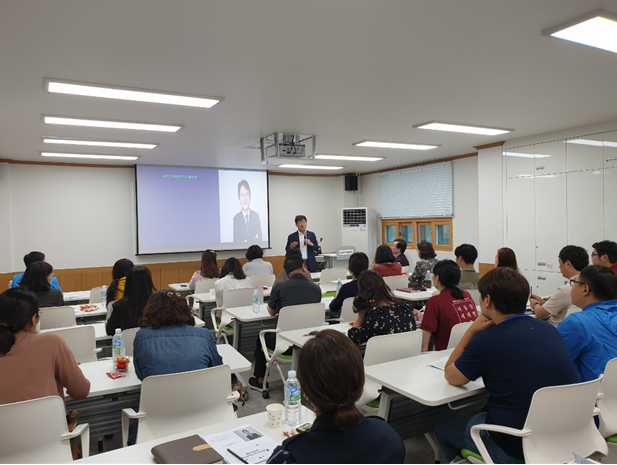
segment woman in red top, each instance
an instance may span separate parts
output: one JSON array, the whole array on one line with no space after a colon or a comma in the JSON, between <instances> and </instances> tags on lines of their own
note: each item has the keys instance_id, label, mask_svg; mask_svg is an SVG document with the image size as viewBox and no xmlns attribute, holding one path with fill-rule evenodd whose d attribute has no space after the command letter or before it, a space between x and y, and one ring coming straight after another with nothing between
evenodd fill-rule
<instances>
[{"instance_id":1,"label":"woman in red top","mask_svg":"<svg viewBox=\"0 0 617 465\"><path fill-rule=\"evenodd\" d=\"M390 247L386 245L381 245L377 248L374 260L372 264L372 269L377 272L383 277L390 276L400 276L402 273L402 265L396 262L396 259Z\"/></svg>"},{"instance_id":2,"label":"woman in red top","mask_svg":"<svg viewBox=\"0 0 617 465\"><path fill-rule=\"evenodd\" d=\"M439 290L439 294L432 297L428 300L423 316L419 312L415 317L421 319L422 339L422 352L429 351L429 343L432 335L435 350L439 351L447 348L452 328L456 324L475 321L478 315L476 306L471 296L467 291L463 291L456 287L460 281L461 273L459 266L453 260L443 260L434 265L433 272L433 284Z\"/></svg>"}]
</instances>

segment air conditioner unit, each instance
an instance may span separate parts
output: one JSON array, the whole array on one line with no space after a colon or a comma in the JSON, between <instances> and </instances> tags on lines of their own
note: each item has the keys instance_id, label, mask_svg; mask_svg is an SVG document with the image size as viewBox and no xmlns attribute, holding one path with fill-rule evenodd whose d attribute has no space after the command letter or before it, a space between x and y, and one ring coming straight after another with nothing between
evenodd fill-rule
<instances>
[{"instance_id":1,"label":"air conditioner unit","mask_svg":"<svg viewBox=\"0 0 617 465\"><path fill-rule=\"evenodd\" d=\"M355 246L357 252L363 252L367 254L370 262L374 256L378 243L378 222L376 212L373 208L363 207L358 207L354 208L342 208L342 246Z\"/></svg>"}]
</instances>

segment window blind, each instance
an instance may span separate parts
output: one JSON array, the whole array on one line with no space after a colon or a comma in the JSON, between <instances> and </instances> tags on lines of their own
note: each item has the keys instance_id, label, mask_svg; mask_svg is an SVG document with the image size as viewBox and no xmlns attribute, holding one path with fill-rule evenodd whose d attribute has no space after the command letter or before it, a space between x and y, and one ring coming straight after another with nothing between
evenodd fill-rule
<instances>
[{"instance_id":1,"label":"window blind","mask_svg":"<svg viewBox=\"0 0 617 465\"><path fill-rule=\"evenodd\" d=\"M451 162L424 166L413 169L381 174L379 180L380 202L380 218L403 218L446 217L453 216L452 187L452 171Z\"/></svg>"}]
</instances>

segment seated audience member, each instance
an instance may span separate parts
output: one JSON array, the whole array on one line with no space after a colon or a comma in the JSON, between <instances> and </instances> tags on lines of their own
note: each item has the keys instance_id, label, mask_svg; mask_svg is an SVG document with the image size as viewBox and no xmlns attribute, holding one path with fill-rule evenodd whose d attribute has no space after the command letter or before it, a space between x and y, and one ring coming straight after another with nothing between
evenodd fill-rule
<instances>
[{"instance_id":1,"label":"seated audience member","mask_svg":"<svg viewBox=\"0 0 617 465\"><path fill-rule=\"evenodd\" d=\"M424 314L417 313L417 319L421 320L422 338L422 352L427 352L429 348L429 343L432 335L435 350L439 351L447 348L452 328L456 324L475 321L478 316L476 306L470 294L466 291L462 291L457 285L461 276L461 271L458 265L452 260L441 260L433 267L433 283L440 293L428 299Z\"/></svg>"},{"instance_id":2,"label":"seated audience member","mask_svg":"<svg viewBox=\"0 0 617 465\"><path fill-rule=\"evenodd\" d=\"M341 289L335 297L330 303L329 308L331 312L340 313L345 299L356 296L358 292L357 278L362 272L367 270L369 265L368 256L362 252L354 252L349 259L349 270L353 278L351 282L342 285Z\"/></svg>"},{"instance_id":3,"label":"seated audience member","mask_svg":"<svg viewBox=\"0 0 617 465\"><path fill-rule=\"evenodd\" d=\"M599 242L593 244L592 260L592 264L611 268L617 274L617 242L606 240Z\"/></svg>"},{"instance_id":4,"label":"seated audience member","mask_svg":"<svg viewBox=\"0 0 617 465\"><path fill-rule=\"evenodd\" d=\"M477 289L478 281L481 279L482 275L474 270L474 264L478 256L477 248L470 244L460 244L455 250L456 264L461 268L461 278L458 286L460 290Z\"/></svg>"},{"instance_id":5,"label":"seated audience member","mask_svg":"<svg viewBox=\"0 0 617 465\"><path fill-rule=\"evenodd\" d=\"M400 436L380 417L364 417L355 406L355 402L362 394L365 376L362 357L359 351L350 340L338 331L325 329L307 341L300 353L298 367L298 376L302 389L302 394L315 411L316 418L310 430L285 440L282 445L276 448L267 463L403 463L406 455L404 444Z\"/></svg>"},{"instance_id":6,"label":"seated audience member","mask_svg":"<svg viewBox=\"0 0 617 465\"><path fill-rule=\"evenodd\" d=\"M578 246L568 245L560 251L558 260L559 264L559 269L563 277L568 280L565 285L558 288L549 300L545 300L533 293L529 300L531 308L537 317L542 318L550 317L548 322L556 327L563 321L566 316L568 311L573 305L571 299L571 293L572 287L569 282L572 278L576 279L581 270L587 266L589 262L589 256L587 252L584 248Z\"/></svg>"},{"instance_id":7,"label":"seated audience member","mask_svg":"<svg viewBox=\"0 0 617 465\"><path fill-rule=\"evenodd\" d=\"M53 271L53 267L47 262L40 261L32 263L28 266L20 283L20 287L26 288L34 293L38 300L38 308L49 307L64 306L63 294L61 290L51 288L51 282L54 278Z\"/></svg>"},{"instance_id":8,"label":"seated audience member","mask_svg":"<svg viewBox=\"0 0 617 465\"><path fill-rule=\"evenodd\" d=\"M432 272L434 266L438 261L432 244L428 242L422 242L417 245L419 260L417 261L413 272L409 279L410 287L417 288L419 282L423 282L428 272Z\"/></svg>"},{"instance_id":9,"label":"seated audience member","mask_svg":"<svg viewBox=\"0 0 617 465\"><path fill-rule=\"evenodd\" d=\"M112 281L107 289L107 303L123 299L126 282L126 277L128 273L134 266L133 262L127 259L121 259L116 261L112 270Z\"/></svg>"},{"instance_id":10,"label":"seated audience member","mask_svg":"<svg viewBox=\"0 0 617 465\"><path fill-rule=\"evenodd\" d=\"M24 256L23 260L25 264L26 268L32 263L39 261L45 261L45 253L34 251ZM19 273L12 278L11 284L11 288L15 288L20 286L20 283L25 273ZM59 283L56 277L54 276L50 284L52 289L56 289L61 290Z\"/></svg>"},{"instance_id":11,"label":"seated audience member","mask_svg":"<svg viewBox=\"0 0 617 465\"><path fill-rule=\"evenodd\" d=\"M403 266L408 266L410 265L409 261L405 255L405 252L407 247L407 243L402 239L397 239L393 241L391 249L395 257L395 261Z\"/></svg>"},{"instance_id":12,"label":"seated audience member","mask_svg":"<svg viewBox=\"0 0 617 465\"><path fill-rule=\"evenodd\" d=\"M150 269L143 266L136 266L130 270L127 276L124 297L112 304L112 312L106 326L106 331L108 335L114 335L116 327L123 330L137 327L149 298L156 290L153 285Z\"/></svg>"},{"instance_id":13,"label":"seated audience member","mask_svg":"<svg viewBox=\"0 0 617 465\"><path fill-rule=\"evenodd\" d=\"M277 275L273 286L277 284L285 282L289 280L284 268L277 274ZM286 252L285 256L285 260L298 255L301 259L301 251L297 248L291 248ZM306 278L312 281L309 270L307 270L305 274Z\"/></svg>"},{"instance_id":14,"label":"seated audience member","mask_svg":"<svg viewBox=\"0 0 617 465\"><path fill-rule=\"evenodd\" d=\"M212 334L207 328L196 328L193 312L180 292L162 290L154 293L148 301L139 324L141 328L136 334L133 345L136 376L141 380L149 376L177 373L202 369L222 365L222 359L217 351L216 343Z\"/></svg>"},{"instance_id":15,"label":"seated audience member","mask_svg":"<svg viewBox=\"0 0 617 465\"><path fill-rule=\"evenodd\" d=\"M376 251L372 266L372 269L378 273L383 277L390 276L400 276L402 273L402 265L396 262L394 255L389 246L385 245L379 245Z\"/></svg>"},{"instance_id":16,"label":"seated audience member","mask_svg":"<svg viewBox=\"0 0 617 465\"><path fill-rule=\"evenodd\" d=\"M201 265L200 269L195 271L189 283L189 287L191 290L195 290L196 283L204 279L210 279L219 278L221 270L217 264L217 256L215 252L209 249L203 252L201 260Z\"/></svg>"},{"instance_id":17,"label":"seated audience member","mask_svg":"<svg viewBox=\"0 0 617 465\"><path fill-rule=\"evenodd\" d=\"M510 268L516 271L518 271L516 256L513 250L507 247L502 248L498 249L495 259L495 265L497 268L502 267Z\"/></svg>"},{"instance_id":18,"label":"seated audience member","mask_svg":"<svg viewBox=\"0 0 617 465\"><path fill-rule=\"evenodd\" d=\"M584 382L598 378L604 372L607 362L617 357L617 290L617 275L609 268L596 265L584 267L577 278L571 279L572 286L571 295L572 303L583 310L570 315L559 325L558 330L563 337L576 370L580 382Z\"/></svg>"},{"instance_id":19,"label":"seated audience member","mask_svg":"<svg viewBox=\"0 0 617 465\"><path fill-rule=\"evenodd\" d=\"M354 310L358 315L353 327L348 330L348 337L357 344L365 343L373 336L411 331L416 330L416 323L413 309L409 304L398 302L381 276L374 270L368 270L361 273L358 278L358 293L353 303Z\"/></svg>"},{"instance_id":20,"label":"seated audience member","mask_svg":"<svg viewBox=\"0 0 617 465\"><path fill-rule=\"evenodd\" d=\"M252 245L247 250L245 257L247 258L248 262L244 264L243 268L244 274L248 277L256 275L273 274L273 269L272 264L262 259L263 255L263 249L258 245Z\"/></svg>"},{"instance_id":21,"label":"seated audience member","mask_svg":"<svg viewBox=\"0 0 617 465\"><path fill-rule=\"evenodd\" d=\"M321 302L321 290L319 286L311 281L306 276L307 271L301 255L293 255L285 261L284 268L288 276L288 281L275 285L272 289L267 308L270 315L276 316L283 307ZM250 378L248 382L250 387L254 389L262 389L267 362L263 353L260 341L258 337L256 347L254 354L255 356L254 377ZM276 344L276 334L272 333L266 333L265 338L267 348L274 349ZM285 354L291 355L291 347Z\"/></svg>"},{"instance_id":22,"label":"seated audience member","mask_svg":"<svg viewBox=\"0 0 617 465\"><path fill-rule=\"evenodd\" d=\"M477 424L491 424L520 429L524 426L533 395L538 389L550 386L572 384L577 382L576 374L565 344L556 329L548 323L525 315L526 304L529 292L529 283L521 274L514 270L505 267L491 270L479 282L481 314L467 331L447 361L444 373L446 381L455 386L462 386L481 377L490 396L483 412L465 414L441 420L436 427L437 438L447 460L452 462L463 448L479 453L470 435L470 428ZM495 463L524 463L522 438L493 432L482 432L482 438Z\"/></svg>"},{"instance_id":23,"label":"seated audience member","mask_svg":"<svg viewBox=\"0 0 617 465\"><path fill-rule=\"evenodd\" d=\"M71 351L64 340L56 334L38 334L40 326L39 308L35 294L24 288L8 289L0 295L0 369L4 375L0 387L0 404L5 404L29 400L49 396L59 396L64 399L64 387L72 398L77 400L86 398L90 390L90 383L77 364Z\"/></svg>"},{"instance_id":24,"label":"seated audience member","mask_svg":"<svg viewBox=\"0 0 617 465\"><path fill-rule=\"evenodd\" d=\"M227 259L221 270L220 280L216 281L214 286L215 290L215 295L217 307L223 307L223 296L226 291L234 289L250 288L254 287L243 271L240 263L238 259L232 257Z\"/></svg>"}]
</instances>

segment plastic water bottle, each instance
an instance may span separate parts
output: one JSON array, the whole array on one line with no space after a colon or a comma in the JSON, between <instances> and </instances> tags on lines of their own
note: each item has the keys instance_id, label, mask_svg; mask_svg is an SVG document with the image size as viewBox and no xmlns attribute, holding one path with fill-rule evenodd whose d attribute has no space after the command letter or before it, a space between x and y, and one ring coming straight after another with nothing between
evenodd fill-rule
<instances>
[{"instance_id":1,"label":"plastic water bottle","mask_svg":"<svg viewBox=\"0 0 617 465\"><path fill-rule=\"evenodd\" d=\"M425 287L428 289L432 288L432 278L431 271L427 271L427 273L425 279Z\"/></svg>"},{"instance_id":2,"label":"plastic water bottle","mask_svg":"<svg viewBox=\"0 0 617 465\"><path fill-rule=\"evenodd\" d=\"M284 392L284 398L285 420L286 424L291 427L299 425L301 422L301 388L298 380L296 377L296 371L291 369L288 373L288 378L285 383Z\"/></svg>"},{"instance_id":3,"label":"plastic water bottle","mask_svg":"<svg viewBox=\"0 0 617 465\"><path fill-rule=\"evenodd\" d=\"M254 314L258 314L260 311L260 304L259 293L257 289L255 289L253 294L252 301L252 309Z\"/></svg>"},{"instance_id":4,"label":"plastic water bottle","mask_svg":"<svg viewBox=\"0 0 617 465\"><path fill-rule=\"evenodd\" d=\"M112 356L114 364L114 369L116 369L117 361L118 358L125 358L125 340L120 328L115 328L115 334L112 340Z\"/></svg>"},{"instance_id":5,"label":"plastic water bottle","mask_svg":"<svg viewBox=\"0 0 617 465\"><path fill-rule=\"evenodd\" d=\"M337 279L336 288L336 292L337 296L340 291L342 286L342 282L341 278L339 278Z\"/></svg>"},{"instance_id":6,"label":"plastic water bottle","mask_svg":"<svg viewBox=\"0 0 617 465\"><path fill-rule=\"evenodd\" d=\"M101 290L101 301L102 309L106 309L107 301L107 286L103 285L102 289Z\"/></svg>"}]
</instances>

